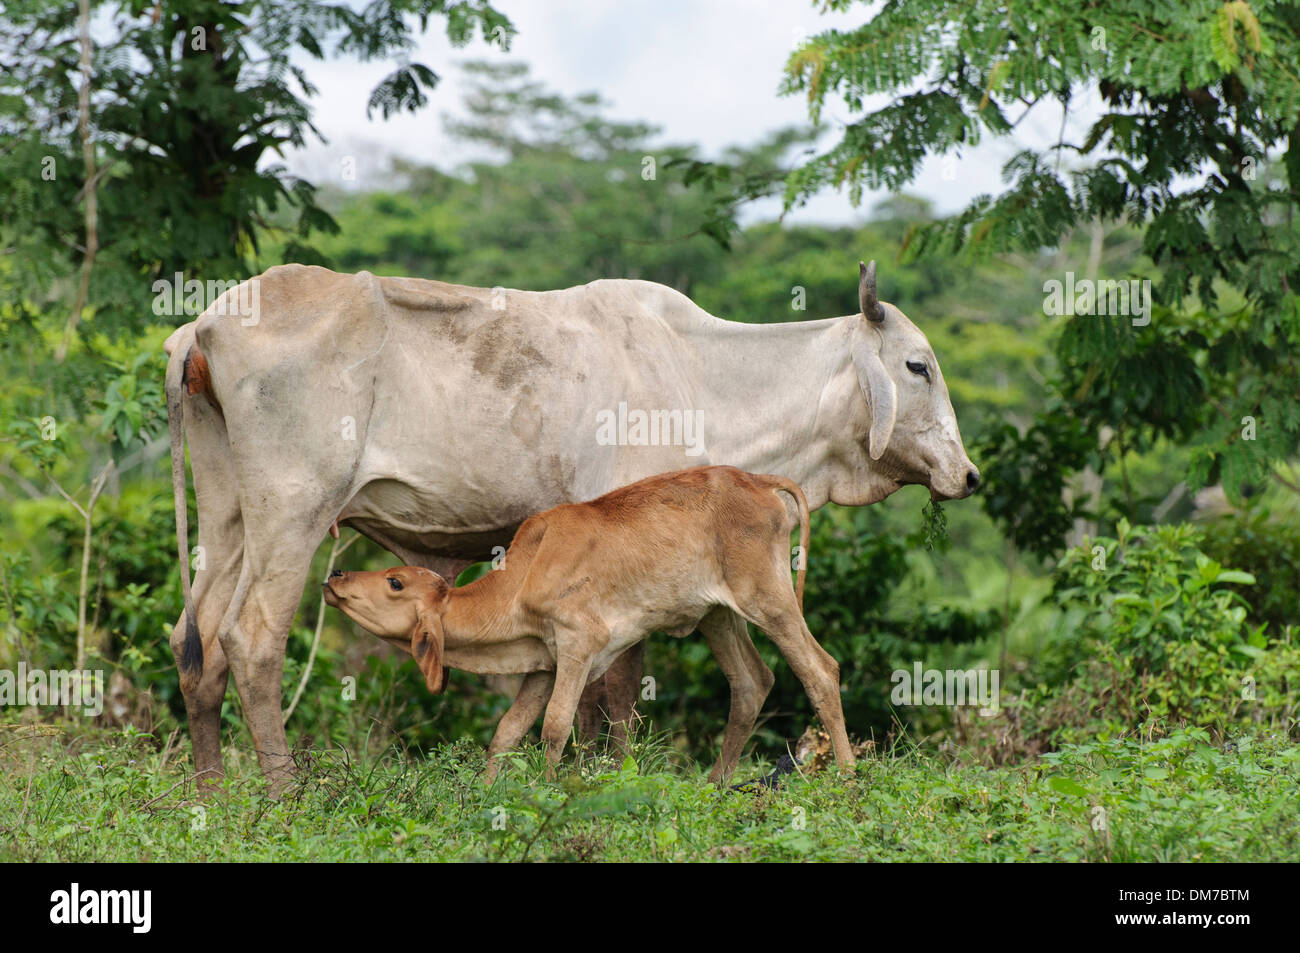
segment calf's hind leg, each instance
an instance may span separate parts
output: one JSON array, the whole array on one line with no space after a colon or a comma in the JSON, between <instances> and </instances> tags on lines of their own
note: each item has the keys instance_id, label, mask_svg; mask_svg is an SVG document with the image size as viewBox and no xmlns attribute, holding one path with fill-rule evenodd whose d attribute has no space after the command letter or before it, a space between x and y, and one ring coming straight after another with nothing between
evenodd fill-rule
<instances>
[{"instance_id":1,"label":"calf's hind leg","mask_svg":"<svg viewBox=\"0 0 1300 953\"><path fill-rule=\"evenodd\" d=\"M852 767L855 761L847 735L840 696L838 663L815 640L806 625L792 589L787 582L784 591L760 591L752 601L752 612L743 613L768 634L803 685L817 714L831 738L837 764L842 767Z\"/></svg>"}]
</instances>

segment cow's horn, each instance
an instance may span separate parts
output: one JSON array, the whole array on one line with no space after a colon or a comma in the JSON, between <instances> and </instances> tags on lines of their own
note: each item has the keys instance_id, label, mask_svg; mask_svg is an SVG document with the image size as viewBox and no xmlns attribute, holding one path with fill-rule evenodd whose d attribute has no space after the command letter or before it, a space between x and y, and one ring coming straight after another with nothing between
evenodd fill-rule
<instances>
[{"instance_id":1,"label":"cow's horn","mask_svg":"<svg viewBox=\"0 0 1300 953\"><path fill-rule=\"evenodd\" d=\"M869 265L860 261L860 277L859 296L862 313L865 317L874 322L884 322L884 310L877 297L876 276L876 264L874 260Z\"/></svg>"}]
</instances>

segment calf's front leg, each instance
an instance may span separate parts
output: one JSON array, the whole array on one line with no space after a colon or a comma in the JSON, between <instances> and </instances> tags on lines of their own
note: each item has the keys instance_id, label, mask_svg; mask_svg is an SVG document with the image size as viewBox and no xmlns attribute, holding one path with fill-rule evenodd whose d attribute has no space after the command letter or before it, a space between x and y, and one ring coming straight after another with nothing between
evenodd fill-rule
<instances>
[{"instance_id":1,"label":"calf's front leg","mask_svg":"<svg viewBox=\"0 0 1300 953\"><path fill-rule=\"evenodd\" d=\"M488 764L485 780L488 785L493 784L499 769L498 755L515 748L546 706L552 695L556 673L548 671L536 671L526 675L514 701L499 723L488 749Z\"/></svg>"},{"instance_id":2,"label":"calf's front leg","mask_svg":"<svg viewBox=\"0 0 1300 953\"><path fill-rule=\"evenodd\" d=\"M547 771L546 776L549 781L555 778L555 769L561 758L569 736L572 731L576 709L590 672L592 659L591 654L575 655L558 654L553 690L548 704L543 724L542 736L546 746Z\"/></svg>"}]
</instances>

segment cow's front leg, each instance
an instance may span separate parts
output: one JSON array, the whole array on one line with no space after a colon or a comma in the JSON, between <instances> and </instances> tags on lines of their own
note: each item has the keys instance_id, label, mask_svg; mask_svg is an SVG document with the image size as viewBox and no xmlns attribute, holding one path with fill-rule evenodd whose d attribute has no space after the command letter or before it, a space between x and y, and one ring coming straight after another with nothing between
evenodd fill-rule
<instances>
[{"instance_id":1,"label":"cow's front leg","mask_svg":"<svg viewBox=\"0 0 1300 953\"><path fill-rule=\"evenodd\" d=\"M639 692L642 675L645 643L642 641L631 647L614 660L605 674L588 685L581 698L578 713L578 737L583 743L593 744L598 741L601 728L608 718L610 725L609 736L617 753L624 756L627 752L627 740Z\"/></svg>"},{"instance_id":2,"label":"cow's front leg","mask_svg":"<svg viewBox=\"0 0 1300 953\"><path fill-rule=\"evenodd\" d=\"M594 748L599 739L602 727L606 720L608 708L607 683L607 674L594 680L586 687L581 696L577 712L577 736L580 743Z\"/></svg>"},{"instance_id":3,"label":"cow's front leg","mask_svg":"<svg viewBox=\"0 0 1300 953\"><path fill-rule=\"evenodd\" d=\"M428 569L438 574L451 585L455 586L457 577L474 562L474 560L461 558L437 556L424 556L386 547L390 549L408 565L413 565Z\"/></svg>"},{"instance_id":4,"label":"cow's front leg","mask_svg":"<svg viewBox=\"0 0 1300 953\"><path fill-rule=\"evenodd\" d=\"M628 741L640 689L646 640L642 640L630 647L618 657L605 674L606 710L610 725L609 732L611 744L615 754L621 758L630 753Z\"/></svg>"}]
</instances>

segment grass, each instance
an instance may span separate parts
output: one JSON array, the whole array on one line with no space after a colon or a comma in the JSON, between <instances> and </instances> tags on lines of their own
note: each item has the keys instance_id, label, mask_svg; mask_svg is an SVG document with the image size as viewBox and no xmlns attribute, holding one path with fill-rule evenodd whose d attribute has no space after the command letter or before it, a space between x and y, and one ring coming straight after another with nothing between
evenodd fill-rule
<instances>
[{"instance_id":1,"label":"grass","mask_svg":"<svg viewBox=\"0 0 1300 953\"><path fill-rule=\"evenodd\" d=\"M1300 856L1300 816L1294 806L1300 748L1285 739L1242 738L1229 751L1211 745L1205 732L1182 729L1158 740L1121 739L1069 747L1026 766L994 769L960 765L936 751L907 746L863 761L852 774L823 773L790 779L779 791L745 795L706 784L707 767L685 761L659 737L640 742L622 765L601 757L566 763L556 783L543 782L540 749L523 749L493 787L483 785L484 750L465 740L410 757L393 748L365 758L343 748L300 754L300 784L278 801L267 797L255 765L245 752L229 752L223 790L205 800L196 799L182 762L165 762L152 736L0 723L0 860L9 861L958 861L1278 861ZM756 777L767 766L743 762L739 778Z\"/></svg>"}]
</instances>

